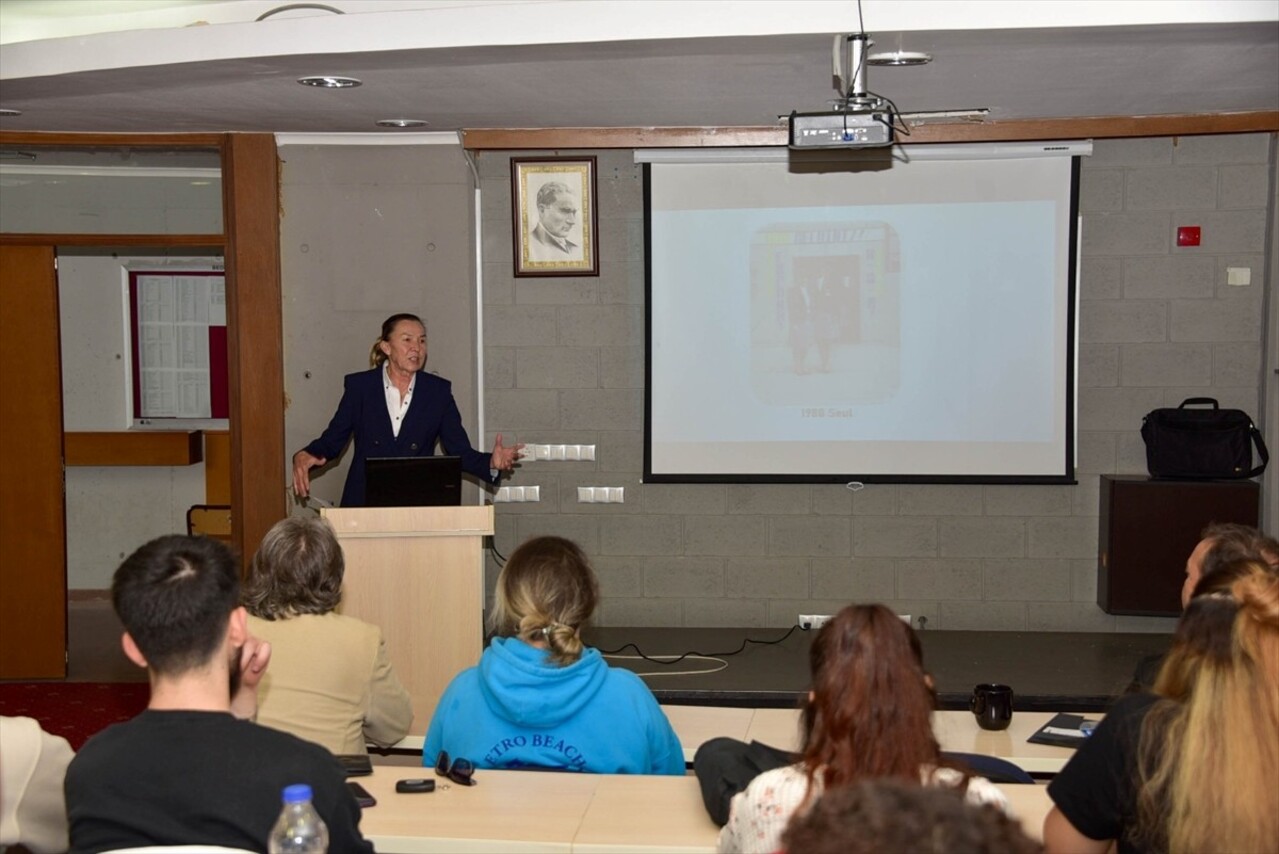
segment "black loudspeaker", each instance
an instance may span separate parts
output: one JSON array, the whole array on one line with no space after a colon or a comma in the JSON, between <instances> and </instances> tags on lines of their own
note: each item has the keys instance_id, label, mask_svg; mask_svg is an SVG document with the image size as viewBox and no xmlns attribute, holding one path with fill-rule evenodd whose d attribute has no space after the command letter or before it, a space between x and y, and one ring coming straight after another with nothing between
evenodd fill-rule
<instances>
[{"instance_id":1,"label":"black loudspeaker","mask_svg":"<svg viewBox=\"0 0 1279 854\"><path fill-rule=\"evenodd\" d=\"M1202 481L1156 480L1139 476L1102 476L1100 485L1098 582L1097 603L1107 614L1178 617L1181 613L1180 593L1183 585L1186 560L1199 540L1201 532L1208 524L1233 522L1254 526L1258 525L1260 489L1255 481Z\"/></svg>"}]
</instances>

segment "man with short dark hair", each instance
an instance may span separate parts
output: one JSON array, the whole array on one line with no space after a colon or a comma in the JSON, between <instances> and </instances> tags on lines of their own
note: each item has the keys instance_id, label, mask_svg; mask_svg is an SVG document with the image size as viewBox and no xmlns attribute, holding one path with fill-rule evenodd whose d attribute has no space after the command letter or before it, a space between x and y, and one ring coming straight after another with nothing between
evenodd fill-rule
<instances>
[{"instance_id":1,"label":"man with short dark hair","mask_svg":"<svg viewBox=\"0 0 1279 854\"><path fill-rule=\"evenodd\" d=\"M1239 560L1257 560L1266 563L1273 569L1279 570L1279 542L1252 527L1236 523L1212 523L1201 532L1201 539L1187 560L1185 580L1182 591L1181 600L1184 609L1195 594L1196 589L1204 579L1209 579L1227 565Z\"/></svg>"},{"instance_id":2,"label":"man with short dark hair","mask_svg":"<svg viewBox=\"0 0 1279 854\"><path fill-rule=\"evenodd\" d=\"M67 771L66 792L72 852L91 852L150 845L201 844L263 850L281 808L281 792L286 785L305 783L312 787L315 807L329 828L330 851L373 851L359 833L360 810L345 786L341 765L323 748L249 721L256 709L256 690L269 660L271 648L248 635L236 561L225 545L205 537L165 536L143 545L121 564L113 577L112 602L125 628L122 644L128 658L148 670L152 690L148 709L129 722L112 726L92 738L77 755Z\"/></svg>"}]
</instances>

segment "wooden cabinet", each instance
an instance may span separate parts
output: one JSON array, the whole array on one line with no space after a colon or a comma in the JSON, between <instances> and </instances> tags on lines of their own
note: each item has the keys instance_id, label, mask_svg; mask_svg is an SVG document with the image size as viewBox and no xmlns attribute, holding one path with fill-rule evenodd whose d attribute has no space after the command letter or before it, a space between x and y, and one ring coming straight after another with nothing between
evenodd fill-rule
<instances>
[{"instance_id":1,"label":"wooden cabinet","mask_svg":"<svg viewBox=\"0 0 1279 854\"><path fill-rule=\"evenodd\" d=\"M118 430L94 432L69 432L64 435L65 466L188 466L203 460L203 440L201 431Z\"/></svg>"},{"instance_id":2,"label":"wooden cabinet","mask_svg":"<svg viewBox=\"0 0 1279 854\"><path fill-rule=\"evenodd\" d=\"M1140 476L1101 476L1099 517L1098 604L1106 613L1126 615L1179 616L1181 612L1180 593L1184 579L1185 562L1207 524L1233 522L1257 526L1259 514L1259 484L1253 481L1206 481L1158 480Z\"/></svg>"}]
</instances>

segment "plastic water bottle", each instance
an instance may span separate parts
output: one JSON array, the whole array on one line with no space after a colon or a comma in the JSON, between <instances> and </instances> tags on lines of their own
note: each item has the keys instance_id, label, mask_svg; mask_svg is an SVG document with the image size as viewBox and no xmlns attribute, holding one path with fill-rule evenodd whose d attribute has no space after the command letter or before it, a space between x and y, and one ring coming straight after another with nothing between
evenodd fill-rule
<instances>
[{"instance_id":1,"label":"plastic water bottle","mask_svg":"<svg viewBox=\"0 0 1279 854\"><path fill-rule=\"evenodd\" d=\"M305 784L289 785L283 791L283 808L268 841L268 854L292 854L297 851L309 854L327 854L328 844L328 832L326 826L312 805L313 792L311 786Z\"/></svg>"}]
</instances>

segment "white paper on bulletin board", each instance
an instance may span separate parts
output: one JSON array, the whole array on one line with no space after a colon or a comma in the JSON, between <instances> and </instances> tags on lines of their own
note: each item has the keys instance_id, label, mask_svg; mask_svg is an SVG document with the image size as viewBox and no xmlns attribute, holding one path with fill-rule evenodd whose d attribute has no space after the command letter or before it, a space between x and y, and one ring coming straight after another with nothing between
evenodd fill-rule
<instances>
[{"instance_id":1,"label":"white paper on bulletin board","mask_svg":"<svg viewBox=\"0 0 1279 854\"><path fill-rule=\"evenodd\" d=\"M136 273L134 280L135 318L135 368L137 416L143 418L214 418L214 389L218 375L225 377L225 367L211 359L211 340L225 337L226 318L225 277L220 273L168 271Z\"/></svg>"}]
</instances>

